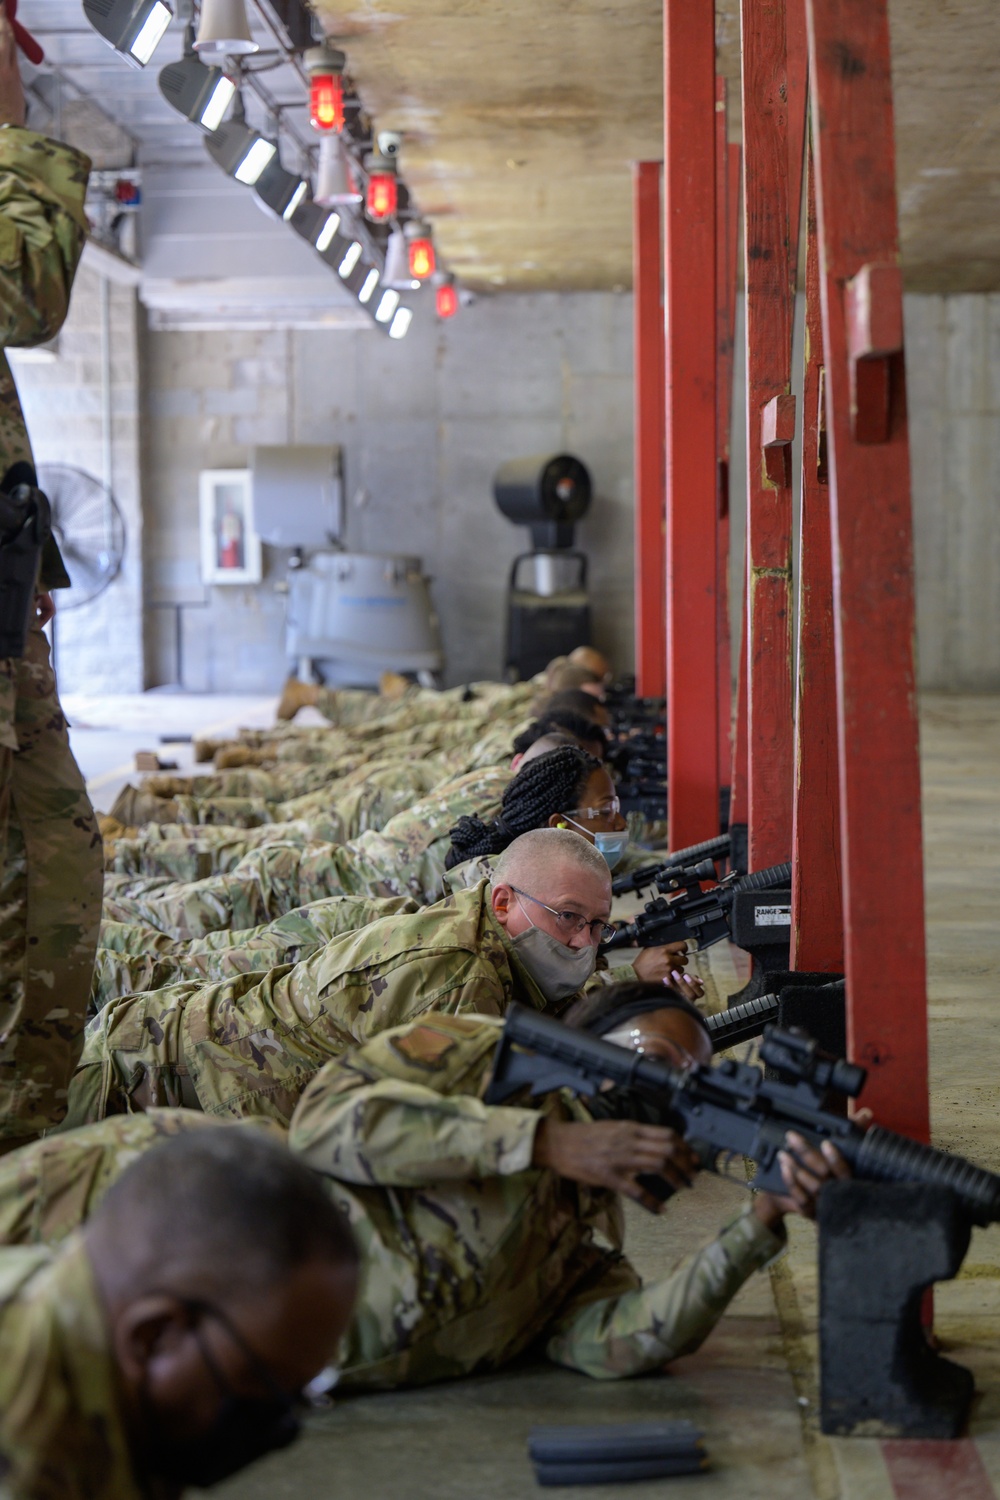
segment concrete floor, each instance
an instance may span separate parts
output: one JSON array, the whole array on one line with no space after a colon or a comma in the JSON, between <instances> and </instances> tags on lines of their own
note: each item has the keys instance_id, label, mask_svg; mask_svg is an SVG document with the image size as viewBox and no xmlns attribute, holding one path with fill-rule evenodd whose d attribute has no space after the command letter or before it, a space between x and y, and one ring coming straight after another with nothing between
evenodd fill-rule
<instances>
[{"instance_id":1,"label":"concrete floor","mask_svg":"<svg viewBox=\"0 0 1000 1500\"><path fill-rule=\"evenodd\" d=\"M948 1354L973 1369L979 1390L969 1438L945 1444L826 1439L815 1424L815 1244L812 1226L793 1222L789 1256L745 1287L704 1348L663 1377L604 1385L535 1362L492 1376L418 1391L345 1399L310 1420L308 1433L292 1452L275 1456L215 1492L223 1500L518 1500L537 1492L526 1454L527 1431L537 1423L688 1417L703 1428L713 1469L705 1476L572 1492L584 1496L697 1496L709 1500L997 1500L1000 1482L1000 1229L976 1230L961 1277L936 1291L936 1330ZM925 697L922 712L933 1130L936 1142L1000 1172L1000 1038L993 1010L1000 963L1000 698ZM265 723L274 699L206 700L149 694L140 700L101 703L103 731L76 723L74 746L98 793L114 787L132 747L156 748L150 737L177 723L197 730L212 722ZM654 1277L714 1231L739 1204L739 1188L706 1176L665 1221L630 1212L628 1251L644 1276ZM711 983L721 997L740 984L731 953L720 944L711 954ZM78 719L97 718L78 701L70 707Z\"/></svg>"}]
</instances>

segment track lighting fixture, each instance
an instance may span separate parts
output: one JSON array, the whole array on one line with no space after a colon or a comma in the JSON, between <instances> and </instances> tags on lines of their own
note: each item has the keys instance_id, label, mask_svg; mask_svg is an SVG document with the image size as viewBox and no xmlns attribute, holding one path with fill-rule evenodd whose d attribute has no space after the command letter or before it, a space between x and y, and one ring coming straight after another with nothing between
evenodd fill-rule
<instances>
[{"instance_id":1,"label":"track lighting fixture","mask_svg":"<svg viewBox=\"0 0 1000 1500\"><path fill-rule=\"evenodd\" d=\"M160 70L158 77L159 88L166 101L182 115L210 133L218 128L235 93L236 86L219 65L206 64L193 51L193 33L189 27L185 47L185 54L179 62L169 64Z\"/></svg>"},{"instance_id":2,"label":"track lighting fixture","mask_svg":"<svg viewBox=\"0 0 1000 1500\"><path fill-rule=\"evenodd\" d=\"M237 94L233 115L206 138L205 146L209 154L222 169L239 181L251 186L255 186L264 170L277 155L277 146L246 124L241 97Z\"/></svg>"},{"instance_id":3,"label":"track lighting fixture","mask_svg":"<svg viewBox=\"0 0 1000 1500\"><path fill-rule=\"evenodd\" d=\"M110 0L84 0L83 9L89 22L102 38L134 67L141 68L148 63L172 18L172 12L163 0Z\"/></svg>"}]
</instances>

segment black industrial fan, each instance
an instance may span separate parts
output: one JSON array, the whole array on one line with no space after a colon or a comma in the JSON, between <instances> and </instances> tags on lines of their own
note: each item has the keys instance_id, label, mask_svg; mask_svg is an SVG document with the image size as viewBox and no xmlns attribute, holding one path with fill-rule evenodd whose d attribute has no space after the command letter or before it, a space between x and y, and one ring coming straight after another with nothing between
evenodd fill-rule
<instances>
[{"instance_id":1,"label":"black industrial fan","mask_svg":"<svg viewBox=\"0 0 1000 1500\"><path fill-rule=\"evenodd\" d=\"M39 486L49 499L53 528L72 586L59 592L59 612L79 607L96 599L118 575L124 555L126 537L124 519L110 489L94 476L73 466L54 463L40 465L37 470Z\"/></svg>"}]
</instances>

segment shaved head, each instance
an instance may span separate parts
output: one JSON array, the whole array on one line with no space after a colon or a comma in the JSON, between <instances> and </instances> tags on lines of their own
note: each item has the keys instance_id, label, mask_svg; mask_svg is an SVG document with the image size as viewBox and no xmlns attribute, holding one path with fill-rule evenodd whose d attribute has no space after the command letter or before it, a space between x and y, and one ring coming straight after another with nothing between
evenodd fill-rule
<instances>
[{"instance_id":1,"label":"shaved head","mask_svg":"<svg viewBox=\"0 0 1000 1500\"><path fill-rule=\"evenodd\" d=\"M576 740L571 734L554 732L542 735L530 745L528 749L520 756L518 763L519 767L539 757L564 746L577 744Z\"/></svg>"},{"instance_id":2,"label":"shaved head","mask_svg":"<svg viewBox=\"0 0 1000 1500\"><path fill-rule=\"evenodd\" d=\"M592 844L569 830L545 828L530 831L519 836L502 853L493 872L491 884L515 886L534 883L542 888L574 875L582 875L589 881L598 881L610 891L611 876L607 862Z\"/></svg>"},{"instance_id":3,"label":"shaved head","mask_svg":"<svg viewBox=\"0 0 1000 1500\"><path fill-rule=\"evenodd\" d=\"M602 680L606 679L610 674L610 664L604 655L591 646L581 646L574 649L569 656L568 661L574 665L586 667Z\"/></svg>"}]
</instances>

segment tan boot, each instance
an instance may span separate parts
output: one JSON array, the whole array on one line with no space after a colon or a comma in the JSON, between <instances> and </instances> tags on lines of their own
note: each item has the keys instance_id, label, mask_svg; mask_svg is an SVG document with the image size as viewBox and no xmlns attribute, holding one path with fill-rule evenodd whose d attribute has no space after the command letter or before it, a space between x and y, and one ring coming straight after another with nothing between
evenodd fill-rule
<instances>
[{"instance_id":1,"label":"tan boot","mask_svg":"<svg viewBox=\"0 0 1000 1500\"><path fill-rule=\"evenodd\" d=\"M214 760L215 769L220 770L263 765L274 758L268 750L239 745L227 745L217 751Z\"/></svg>"},{"instance_id":2,"label":"tan boot","mask_svg":"<svg viewBox=\"0 0 1000 1500\"><path fill-rule=\"evenodd\" d=\"M379 680L379 691L380 695L394 701L402 698L406 693L411 685L407 678L397 673L390 671L381 673Z\"/></svg>"},{"instance_id":3,"label":"tan boot","mask_svg":"<svg viewBox=\"0 0 1000 1500\"><path fill-rule=\"evenodd\" d=\"M188 779L169 775L152 775L145 778L141 789L143 793L154 797L167 798L190 793L191 787Z\"/></svg>"},{"instance_id":4,"label":"tan boot","mask_svg":"<svg viewBox=\"0 0 1000 1500\"><path fill-rule=\"evenodd\" d=\"M193 743L193 755L196 763L207 763L212 761L219 750L230 742L211 739L202 739L196 738Z\"/></svg>"},{"instance_id":5,"label":"tan boot","mask_svg":"<svg viewBox=\"0 0 1000 1500\"><path fill-rule=\"evenodd\" d=\"M308 706L315 706L318 698L318 687L314 684L303 683L293 675L286 680L276 712L277 719L287 721L293 719L299 710Z\"/></svg>"}]
</instances>

